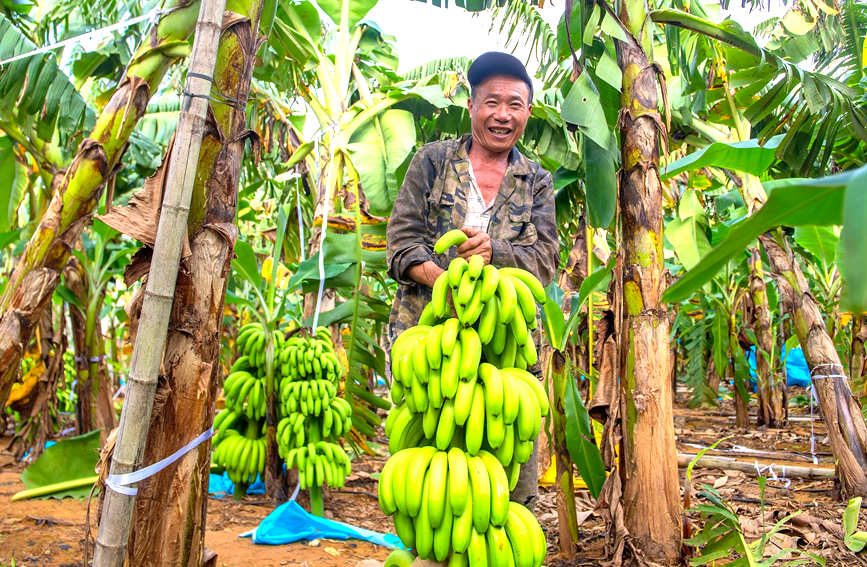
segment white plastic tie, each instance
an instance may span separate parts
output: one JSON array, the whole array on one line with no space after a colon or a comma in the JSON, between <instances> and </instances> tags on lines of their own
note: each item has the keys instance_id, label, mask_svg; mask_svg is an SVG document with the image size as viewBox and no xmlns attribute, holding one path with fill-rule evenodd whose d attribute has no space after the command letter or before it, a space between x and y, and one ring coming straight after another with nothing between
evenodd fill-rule
<instances>
[{"instance_id":1,"label":"white plastic tie","mask_svg":"<svg viewBox=\"0 0 867 567\"><path fill-rule=\"evenodd\" d=\"M778 482L784 482L785 487L788 489L791 483L791 479L786 478L785 469L785 465L782 466L781 476L778 476L775 470L775 466L773 463L762 466L757 460L754 463L755 468L759 476L764 476L765 472L769 473L770 480Z\"/></svg>"},{"instance_id":2,"label":"white plastic tie","mask_svg":"<svg viewBox=\"0 0 867 567\"><path fill-rule=\"evenodd\" d=\"M108 488L118 493L129 496L136 496L138 489L134 487L130 486L154 475L169 466L202 443L212 437L214 432L213 425L187 444L169 456L153 464L146 467L130 473L114 475L109 475L106 480L105 483Z\"/></svg>"},{"instance_id":3,"label":"white plastic tie","mask_svg":"<svg viewBox=\"0 0 867 567\"><path fill-rule=\"evenodd\" d=\"M818 405L818 399L815 392L815 386L812 382L816 380L835 378L847 378L846 374L813 374L817 369L826 368L833 370L837 368L844 372L842 365L838 363L823 363L813 366L810 370L810 374L811 382L809 386L810 394L810 425L811 429L810 444L810 448L813 464L820 464L815 452L814 409L814 403Z\"/></svg>"},{"instance_id":4,"label":"white plastic tie","mask_svg":"<svg viewBox=\"0 0 867 567\"><path fill-rule=\"evenodd\" d=\"M75 45L87 40L94 40L114 31L125 28L138 23L149 20L155 23L164 12L160 10L154 10L150 13L132 18L101 28L61 41L46 45L25 53L16 55L12 57L0 61L0 66L36 55L49 52L68 45Z\"/></svg>"}]
</instances>

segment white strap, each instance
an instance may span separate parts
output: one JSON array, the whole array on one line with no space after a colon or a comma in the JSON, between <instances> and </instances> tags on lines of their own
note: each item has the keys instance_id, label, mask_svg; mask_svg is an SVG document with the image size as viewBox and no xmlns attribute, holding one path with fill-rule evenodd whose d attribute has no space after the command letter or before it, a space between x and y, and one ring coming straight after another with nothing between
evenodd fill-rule
<instances>
[{"instance_id":1,"label":"white strap","mask_svg":"<svg viewBox=\"0 0 867 567\"><path fill-rule=\"evenodd\" d=\"M137 488L129 486L156 474L170 465L199 445L213 436L213 425L204 432L171 455L153 464L146 467L130 473L114 475L109 475L105 482L106 486L115 492L129 496L135 496L137 493Z\"/></svg>"}]
</instances>

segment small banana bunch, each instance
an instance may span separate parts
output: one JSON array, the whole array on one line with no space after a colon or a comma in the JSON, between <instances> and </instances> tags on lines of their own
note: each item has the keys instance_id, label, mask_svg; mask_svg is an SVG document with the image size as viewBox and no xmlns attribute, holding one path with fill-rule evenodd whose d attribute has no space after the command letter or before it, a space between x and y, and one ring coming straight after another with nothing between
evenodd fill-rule
<instances>
[{"instance_id":1,"label":"small banana bunch","mask_svg":"<svg viewBox=\"0 0 867 567\"><path fill-rule=\"evenodd\" d=\"M259 474L264 473L266 449L266 440L264 436L264 423L260 423L254 419L250 419L238 412L226 408L218 413L215 417L214 424L215 434L213 438L214 452L212 458L214 463L225 468L230 479L235 485L252 483Z\"/></svg>"},{"instance_id":2,"label":"small banana bunch","mask_svg":"<svg viewBox=\"0 0 867 567\"><path fill-rule=\"evenodd\" d=\"M265 368L265 350L266 332L260 322L252 322L243 326L239 332L236 342L237 349L242 355L235 364L242 362L248 366ZM283 333L275 330L272 335L275 346L275 353L281 351L284 341Z\"/></svg>"},{"instance_id":3,"label":"small banana bunch","mask_svg":"<svg viewBox=\"0 0 867 567\"><path fill-rule=\"evenodd\" d=\"M334 398L329 406L324 409L321 415L321 419L308 419L307 414L297 412L291 413L280 421L277 428L277 441L281 456L285 458L284 453L293 448L299 448L305 445L314 428L320 438L341 437L349 432L352 426L351 416L352 412L350 404L344 398Z\"/></svg>"},{"instance_id":4,"label":"small banana bunch","mask_svg":"<svg viewBox=\"0 0 867 567\"><path fill-rule=\"evenodd\" d=\"M284 457L288 468L296 467L298 469L300 488L305 489L314 486L321 486L325 484L334 488L339 488L344 485L345 479L351 472L351 461L340 445L326 441L315 441L301 447L287 450Z\"/></svg>"},{"instance_id":5,"label":"small banana bunch","mask_svg":"<svg viewBox=\"0 0 867 567\"><path fill-rule=\"evenodd\" d=\"M243 366L245 357L241 357L233 366L224 383L224 396L227 406L245 414L249 419L259 419L264 418L266 406L266 396L263 378L250 372L249 367Z\"/></svg>"},{"instance_id":6,"label":"small banana bunch","mask_svg":"<svg viewBox=\"0 0 867 567\"><path fill-rule=\"evenodd\" d=\"M327 327L318 327L315 337L304 337L296 335L287 340L278 351L277 359L282 377L291 381L304 380L324 380L335 382L343 375L343 367L333 349L331 333Z\"/></svg>"},{"instance_id":7,"label":"small banana bunch","mask_svg":"<svg viewBox=\"0 0 867 567\"><path fill-rule=\"evenodd\" d=\"M387 462L381 474L379 486L379 500L382 510L393 517L397 534L406 545L414 549L421 559L449 560L450 565L539 567L547 551L544 535L537 521L527 509L509 501L509 486L503 467L493 454L483 450L473 457L455 446L446 452L431 446L406 448L394 454Z\"/></svg>"}]
</instances>

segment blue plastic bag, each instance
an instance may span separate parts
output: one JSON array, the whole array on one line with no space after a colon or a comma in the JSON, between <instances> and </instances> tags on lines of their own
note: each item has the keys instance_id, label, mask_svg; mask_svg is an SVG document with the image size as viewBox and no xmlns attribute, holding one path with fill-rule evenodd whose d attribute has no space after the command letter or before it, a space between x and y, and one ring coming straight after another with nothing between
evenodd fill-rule
<instances>
[{"instance_id":1,"label":"blue plastic bag","mask_svg":"<svg viewBox=\"0 0 867 567\"><path fill-rule=\"evenodd\" d=\"M810 385L810 372L804 356L803 351L799 346L790 350L787 356L783 350L786 361L787 385L806 387ZM751 347L747 353L751 376L751 384L755 387L756 373L756 366L755 347Z\"/></svg>"},{"instance_id":2,"label":"blue plastic bag","mask_svg":"<svg viewBox=\"0 0 867 567\"><path fill-rule=\"evenodd\" d=\"M225 472L221 475L211 473L209 477L209 486L208 493L217 497L230 496L234 494L234 485ZM264 494L265 490L265 485L260 476L257 475L256 481L247 488L246 494Z\"/></svg>"},{"instance_id":3,"label":"blue plastic bag","mask_svg":"<svg viewBox=\"0 0 867 567\"><path fill-rule=\"evenodd\" d=\"M278 545L304 540L311 540L323 538L336 540L357 539L367 541L390 549L405 548L398 537L393 534L384 534L310 514L295 501L291 500L279 506L264 519L257 528L239 537L252 537L253 542L259 544Z\"/></svg>"}]
</instances>

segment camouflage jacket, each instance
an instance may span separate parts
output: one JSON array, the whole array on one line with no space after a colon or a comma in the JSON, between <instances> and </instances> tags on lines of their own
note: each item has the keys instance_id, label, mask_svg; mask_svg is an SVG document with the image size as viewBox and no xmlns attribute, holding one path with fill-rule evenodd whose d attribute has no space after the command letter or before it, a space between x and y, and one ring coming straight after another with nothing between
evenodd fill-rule
<instances>
[{"instance_id":1,"label":"camouflage jacket","mask_svg":"<svg viewBox=\"0 0 867 567\"><path fill-rule=\"evenodd\" d=\"M471 186L468 151L470 134L461 138L430 143L422 147L413 158L395 202L387 229L387 255L388 275L400 284L391 310L388 334L390 343L403 330L416 324L423 308L431 299L431 289L410 279L406 271L413 265L431 260L444 269L456 254L454 247L445 254L434 254L433 249L434 242L448 230L463 227L466 211L466 196ZM554 278L559 261L552 175L513 148L505 174L493 206L488 232L492 242L492 264L499 267L515 266L533 272L545 286Z\"/></svg>"}]
</instances>

